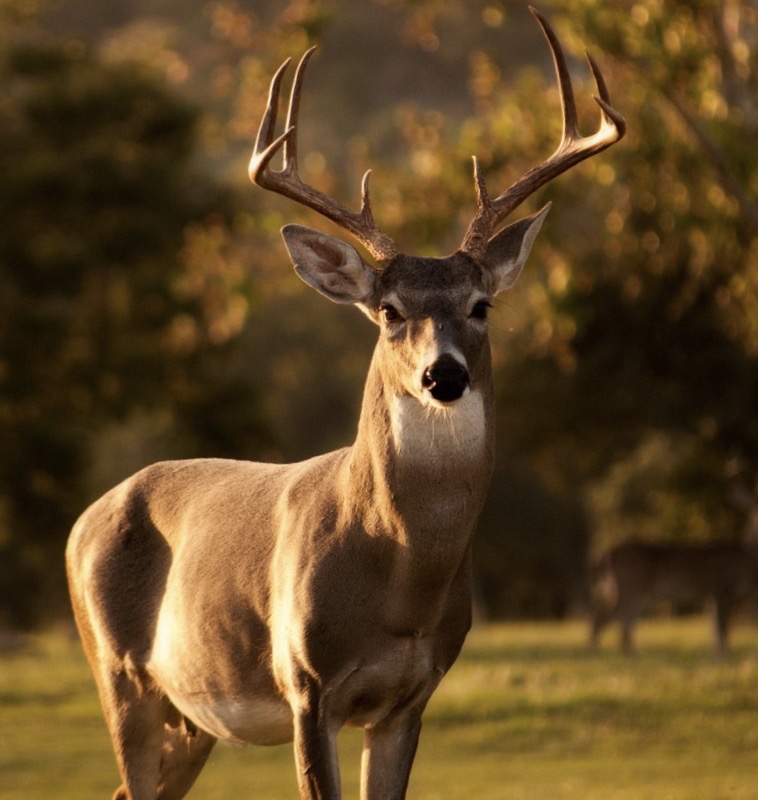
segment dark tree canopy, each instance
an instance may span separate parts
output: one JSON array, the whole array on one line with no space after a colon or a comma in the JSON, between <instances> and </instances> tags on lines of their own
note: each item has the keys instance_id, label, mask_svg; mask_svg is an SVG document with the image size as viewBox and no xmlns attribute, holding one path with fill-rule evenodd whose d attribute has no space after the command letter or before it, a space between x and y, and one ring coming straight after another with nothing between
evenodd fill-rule
<instances>
[{"instance_id":1,"label":"dark tree canopy","mask_svg":"<svg viewBox=\"0 0 758 800\"><path fill-rule=\"evenodd\" d=\"M326 228L325 221L247 185L245 166L270 75L283 58L320 43L307 77L300 154L307 180L356 208L360 173L372 166L374 207L379 223L408 251L439 256L457 244L474 208L471 154L477 155L493 192L550 154L560 135L558 101L547 50L524 4L507 2L292 0L286 3L183 0L97 4L79 0L25 17L31 6L0 0L0 175L0 623L27 624L63 603L62 551L69 525L92 497L149 460L197 454L290 461L349 442L374 333L362 316L313 298L292 273L277 233L285 221ZM549 199L554 203L523 276L492 316L497 395L499 466L480 532L477 569L483 603L495 614L555 615L577 605L587 550L635 533L657 540L735 538L743 520L728 498L736 481L755 492L758 482L758 18L749 2L551 0L541 5L570 54L583 131L592 130L596 111L584 47L598 59L629 131L622 143L544 188L523 214Z\"/></svg>"}]
</instances>

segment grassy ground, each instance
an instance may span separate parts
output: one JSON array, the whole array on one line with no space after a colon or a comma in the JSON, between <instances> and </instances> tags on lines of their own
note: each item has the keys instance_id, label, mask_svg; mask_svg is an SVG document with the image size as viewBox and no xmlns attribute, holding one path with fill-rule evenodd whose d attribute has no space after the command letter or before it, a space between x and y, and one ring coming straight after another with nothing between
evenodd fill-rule
<instances>
[{"instance_id":1,"label":"grassy ground","mask_svg":"<svg viewBox=\"0 0 758 800\"><path fill-rule=\"evenodd\" d=\"M708 623L703 619L643 622L639 632L640 655L630 660L618 655L610 641L595 655L584 650L585 628L581 623L485 626L471 633L462 655L429 705L408 799L465 798L491 800L758 800L758 628L743 625L735 631L733 657L721 663L711 655ZM22 650L0 656L0 799L9 800L108 798L119 780L90 676L77 643L58 633L31 639ZM189 798L220 799L292 800L297 796L290 747L238 749L218 746ZM360 733L346 730L341 742L345 798L357 798Z\"/></svg>"}]
</instances>

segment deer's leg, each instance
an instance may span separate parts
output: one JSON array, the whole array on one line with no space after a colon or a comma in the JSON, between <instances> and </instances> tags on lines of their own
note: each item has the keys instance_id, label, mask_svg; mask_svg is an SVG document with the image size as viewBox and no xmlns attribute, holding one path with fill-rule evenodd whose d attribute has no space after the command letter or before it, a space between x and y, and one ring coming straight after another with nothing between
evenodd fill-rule
<instances>
[{"instance_id":1,"label":"deer's leg","mask_svg":"<svg viewBox=\"0 0 758 800\"><path fill-rule=\"evenodd\" d=\"M728 636L732 610L732 598L724 594L717 595L712 600L713 619L716 651L719 658L725 658L728 654Z\"/></svg>"},{"instance_id":2,"label":"deer's leg","mask_svg":"<svg viewBox=\"0 0 758 800\"><path fill-rule=\"evenodd\" d=\"M635 651L634 636L634 632L635 618L625 618L621 620L621 640L620 644L622 652L627 655L633 655Z\"/></svg>"},{"instance_id":3,"label":"deer's leg","mask_svg":"<svg viewBox=\"0 0 758 800\"><path fill-rule=\"evenodd\" d=\"M109 675L100 675L98 681L102 703L123 783L113 795L113 800L157 800L165 725L169 708L168 701L157 693L146 691L123 670Z\"/></svg>"},{"instance_id":4,"label":"deer's leg","mask_svg":"<svg viewBox=\"0 0 758 800\"><path fill-rule=\"evenodd\" d=\"M190 789L210 754L216 739L203 731L190 730L184 725L169 725L169 719L178 717L167 699L158 693L146 691L124 676L119 676L111 685L114 691L115 704L107 706L106 715L123 783L114 794L113 800L182 800Z\"/></svg>"},{"instance_id":5,"label":"deer's leg","mask_svg":"<svg viewBox=\"0 0 758 800\"><path fill-rule=\"evenodd\" d=\"M589 645L592 650L597 649L602 632L612 620L614 615L614 609L610 607L595 608L590 626L590 630Z\"/></svg>"},{"instance_id":6,"label":"deer's leg","mask_svg":"<svg viewBox=\"0 0 758 800\"><path fill-rule=\"evenodd\" d=\"M182 723L177 727L164 729L164 738L161 761L158 800L182 800L195 781L206 761L216 741L214 737L202 731L190 730Z\"/></svg>"},{"instance_id":7,"label":"deer's leg","mask_svg":"<svg viewBox=\"0 0 758 800\"><path fill-rule=\"evenodd\" d=\"M405 799L411 769L418 743L421 727L421 712L414 710L365 732L361 769L361 800L401 800Z\"/></svg>"},{"instance_id":8,"label":"deer's leg","mask_svg":"<svg viewBox=\"0 0 758 800\"><path fill-rule=\"evenodd\" d=\"M298 784L302 800L339 800L341 795L338 758L336 743L337 725L329 717L327 706L313 677L308 675L301 675L298 679L297 700L294 704L293 712L294 720L294 747Z\"/></svg>"},{"instance_id":9,"label":"deer's leg","mask_svg":"<svg viewBox=\"0 0 758 800\"><path fill-rule=\"evenodd\" d=\"M161 694L150 689L145 675L140 674L129 657L122 659L103 643L109 637L97 635L97 626L85 609L85 603L72 587L72 604L83 647L96 682L105 719L110 735L119 770L123 783L113 794L113 800L156 800L160 778L165 725L171 709L169 701Z\"/></svg>"},{"instance_id":10,"label":"deer's leg","mask_svg":"<svg viewBox=\"0 0 758 800\"><path fill-rule=\"evenodd\" d=\"M618 616L621 628L620 644L622 652L629 656L635 654L634 629L637 621L643 610L633 605L627 606L620 610Z\"/></svg>"}]
</instances>

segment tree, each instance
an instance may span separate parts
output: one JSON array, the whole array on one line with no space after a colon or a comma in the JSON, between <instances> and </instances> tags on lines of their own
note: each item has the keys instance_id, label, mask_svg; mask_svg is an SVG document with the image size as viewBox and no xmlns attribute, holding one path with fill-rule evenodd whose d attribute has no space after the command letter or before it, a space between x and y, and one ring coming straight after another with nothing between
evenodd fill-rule
<instances>
[{"instance_id":1,"label":"tree","mask_svg":"<svg viewBox=\"0 0 758 800\"><path fill-rule=\"evenodd\" d=\"M373 332L359 316L313 302L288 268L276 231L285 220L323 227L324 221L259 191L221 192L198 169L198 143L213 174L245 183L245 165L270 76L282 59L325 39L306 85L300 153L307 180L354 204L361 171L374 168L373 195L378 221L406 251L437 255L457 245L474 204L470 157L477 153L491 187L502 187L550 153L560 135L558 103L546 47L523 4L499 2L296 0L255 4L255 12L230 1L171 0L160 22L142 20L143 0L122 4L124 28L100 34L108 59L65 39L42 46L16 25L3 28L3 74L9 89L0 102L3 218L13 220L0 234L0 268L7 291L0 296L0 418L10 457L0 456L0 506L8 579L44 573L48 544L62 545L65 525L89 497L152 456L201 452L291 460L347 442L350 437ZM756 236L756 18L749 2L551 1L544 8L569 53L584 129L590 129L596 112L584 46L601 62L615 104L628 118L628 135L620 144L549 185L523 213L550 199L555 203L517 288L492 314L499 428L499 468L482 526L478 569L492 606L502 613L545 614L571 606L589 538L584 510L604 543L639 529L655 538L736 534L741 522L727 500L732 473L754 486L758 475L758 248ZM16 532L18 520L31 529L59 531L50 539ZM176 92L203 102L202 119ZM92 20L90 4L80 2L80 19Z\"/></svg>"},{"instance_id":2,"label":"tree","mask_svg":"<svg viewBox=\"0 0 758 800\"><path fill-rule=\"evenodd\" d=\"M738 513L730 507L730 482L736 470L752 486L758 477L758 352L755 323L758 298L758 238L755 223L757 168L755 11L749 3L584 2L556 2L547 10L567 48L580 59L585 46L600 60L614 101L627 117L630 132L621 144L553 183L533 203L555 202L521 283L493 323L511 330L495 354L504 475L493 483L491 510L483 522L480 570L492 567L492 552L509 549L512 559L507 571L518 573L517 562L527 569L540 550L551 552L554 564L581 564L574 547L584 547L584 537L567 534L574 524L556 513L549 546L544 544L544 518L534 526L523 515L519 531L514 529L509 474L533 475L560 509L560 497L574 496L592 512L592 523L607 544L606 527L622 537L638 531L639 509L625 514L622 486L611 486L632 470L645 514L644 531L657 538L735 537L741 529ZM413 108L400 117L410 156L390 183L404 212L404 228L420 247L437 244L452 218L469 214L471 185L464 181L471 153L478 154L490 186L501 187L552 151L559 135L556 91L550 73L536 68L505 73L497 53L484 48L471 59L470 85L477 113L459 121ZM666 464L665 514L654 479L662 473L648 468L649 442L672 442L674 463ZM588 70L574 61L583 125L593 125ZM522 606L535 605L551 580L548 571L518 589ZM608 502L597 502L599 488Z\"/></svg>"},{"instance_id":3,"label":"tree","mask_svg":"<svg viewBox=\"0 0 758 800\"><path fill-rule=\"evenodd\" d=\"M543 463L563 486L579 482L584 496L593 480L609 481L617 464L644 457L646 442L659 440L688 443L675 449L677 510L650 518L658 538L737 535L741 525L729 505L729 483L736 469L754 486L758 475L758 349L755 334L755 304L758 297L758 235L756 208L758 124L754 10L749 3L622 3L610 6L589 2L565 4L564 38L578 49L581 42L602 55L615 99L629 120L629 136L604 162L598 160L551 192L561 208L584 207L584 221L567 212L547 230L558 240L547 252L546 292L535 292L535 312L525 338L536 359L511 359L504 386L537 384L546 403L540 416L552 423L539 434L534 423L515 424L525 435L520 445ZM600 529L612 519L601 514L595 517ZM653 480L645 490L653 497L659 488ZM687 526L672 521L698 517ZM624 534L636 531L630 519Z\"/></svg>"},{"instance_id":4,"label":"tree","mask_svg":"<svg viewBox=\"0 0 758 800\"><path fill-rule=\"evenodd\" d=\"M231 206L229 195L203 177L192 158L198 133L198 114L137 64L105 64L83 42L54 39L16 19L13 33L4 32L0 62L4 91L0 109L0 215L4 221L0 234L0 408L0 622L29 625L63 597L62 551L68 529L103 476L91 472L99 436L118 425L131 431L130 456L103 471L116 478L159 455L201 452L210 447L219 455L248 451L267 439L256 419L256 389L231 358L233 341L252 297L224 216Z\"/></svg>"}]
</instances>

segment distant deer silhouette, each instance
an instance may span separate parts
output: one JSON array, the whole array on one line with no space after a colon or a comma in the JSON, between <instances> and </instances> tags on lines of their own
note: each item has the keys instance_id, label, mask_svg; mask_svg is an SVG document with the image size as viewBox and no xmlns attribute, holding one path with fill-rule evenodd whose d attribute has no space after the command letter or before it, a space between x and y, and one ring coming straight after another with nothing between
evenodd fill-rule
<instances>
[{"instance_id":1,"label":"distant deer silhouette","mask_svg":"<svg viewBox=\"0 0 758 800\"><path fill-rule=\"evenodd\" d=\"M713 611L716 653L723 657L727 655L729 631L734 612L750 593L758 589L758 503L753 495L743 489L735 489L732 497L747 513L747 520L741 539L735 543L718 542L686 545L653 544L635 540L628 540L601 554L591 566L595 605L591 621L590 644L595 648L604 629L613 622L619 622L621 629L621 648L628 653L634 652L634 626L651 601L695 601L710 599Z\"/></svg>"}]
</instances>

